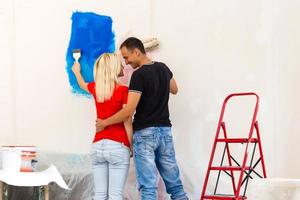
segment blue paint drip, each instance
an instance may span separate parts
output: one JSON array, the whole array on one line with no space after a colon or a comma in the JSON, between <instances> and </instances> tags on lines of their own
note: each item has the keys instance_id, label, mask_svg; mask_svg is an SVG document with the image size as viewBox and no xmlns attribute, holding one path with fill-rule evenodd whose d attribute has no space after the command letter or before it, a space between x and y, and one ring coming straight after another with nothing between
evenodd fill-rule
<instances>
[{"instance_id":1,"label":"blue paint drip","mask_svg":"<svg viewBox=\"0 0 300 200\"><path fill-rule=\"evenodd\" d=\"M67 64L66 68L68 75L70 84L72 89L72 93L81 95L85 96L89 96L89 94L80 88L74 75L71 69L74 62L72 51L75 49L81 49L81 57L79 61L81 65L81 72L83 77L86 82L92 82L94 78L93 77L93 70L95 61L102 53L115 51L115 35L112 29L112 21L111 17L107 16L99 15L94 13L88 12L74 12L72 16L72 28L70 40L69 45L67 50L66 59Z\"/></svg>"}]
</instances>

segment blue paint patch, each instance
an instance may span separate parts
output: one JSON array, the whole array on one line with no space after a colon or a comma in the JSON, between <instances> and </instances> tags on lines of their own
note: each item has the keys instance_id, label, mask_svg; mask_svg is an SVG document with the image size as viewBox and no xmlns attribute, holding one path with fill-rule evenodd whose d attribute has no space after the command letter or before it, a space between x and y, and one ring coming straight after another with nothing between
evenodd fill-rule
<instances>
[{"instance_id":1,"label":"blue paint patch","mask_svg":"<svg viewBox=\"0 0 300 200\"><path fill-rule=\"evenodd\" d=\"M111 17L107 16L100 15L90 12L74 12L72 16L72 27L70 40L69 45L67 50L66 59L67 64L66 68L68 75L70 84L72 89L72 93L81 95L86 96L90 96L89 94L80 88L77 82L76 78L71 69L74 62L74 59L72 53L73 49L81 49L81 57L79 61L81 65L81 73L83 77L86 82L91 82L94 80L93 75L93 69L95 60L103 53L108 52L115 52L115 35L112 29L112 21Z\"/></svg>"}]
</instances>

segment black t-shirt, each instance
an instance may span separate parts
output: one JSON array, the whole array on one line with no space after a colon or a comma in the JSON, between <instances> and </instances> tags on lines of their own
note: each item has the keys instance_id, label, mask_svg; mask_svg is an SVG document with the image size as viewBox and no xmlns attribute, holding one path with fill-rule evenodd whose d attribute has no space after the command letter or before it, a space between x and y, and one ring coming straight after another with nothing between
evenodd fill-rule
<instances>
[{"instance_id":1,"label":"black t-shirt","mask_svg":"<svg viewBox=\"0 0 300 200\"><path fill-rule=\"evenodd\" d=\"M166 126L170 127L171 123L169 119L169 110L168 105L170 86L170 81L173 75L169 68L163 63L159 62L153 62L153 63L142 66L135 71L133 73L130 81L129 92L137 92L141 93L141 97L136 109L136 112L134 116L133 125L134 130L138 130L153 126L156 127L161 126L165 127Z\"/></svg>"}]
</instances>

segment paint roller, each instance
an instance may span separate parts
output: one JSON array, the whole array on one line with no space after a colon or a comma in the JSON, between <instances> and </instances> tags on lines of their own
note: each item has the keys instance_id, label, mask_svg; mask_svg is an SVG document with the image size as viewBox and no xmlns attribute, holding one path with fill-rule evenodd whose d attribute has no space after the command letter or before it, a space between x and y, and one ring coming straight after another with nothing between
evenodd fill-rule
<instances>
[{"instance_id":1,"label":"paint roller","mask_svg":"<svg viewBox=\"0 0 300 200\"><path fill-rule=\"evenodd\" d=\"M75 60L75 62L79 62L78 61L81 56L81 49L74 49L73 52L73 57Z\"/></svg>"},{"instance_id":2,"label":"paint roller","mask_svg":"<svg viewBox=\"0 0 300 200\"><path fill-rule=\"evenodd\" d=\"M142 40L145 50L146 51L148 52L153 50L157 48L159 46L159 42L157 38L151 38L143 40Z\"/></svg>"}]
</instances>

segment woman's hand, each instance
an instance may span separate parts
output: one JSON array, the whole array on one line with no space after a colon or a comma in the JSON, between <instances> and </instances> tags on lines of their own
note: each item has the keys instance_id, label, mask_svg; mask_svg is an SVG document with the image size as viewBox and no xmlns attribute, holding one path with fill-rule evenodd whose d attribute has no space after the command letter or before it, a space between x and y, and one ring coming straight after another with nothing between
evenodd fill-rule
<instances>
[{"instance_id":1,"label":"woman's hand","mask_svg":"<svg viewBox=\"0 0 300 200\"><path fill-rule=\"evenodd\" d=\"M72 67L72 71L75 73L80 72L81 68L80 63L78 62L74 62L74 63Z\"/></svg>"}]
</instances>

